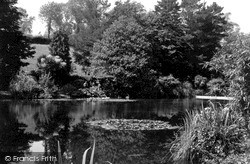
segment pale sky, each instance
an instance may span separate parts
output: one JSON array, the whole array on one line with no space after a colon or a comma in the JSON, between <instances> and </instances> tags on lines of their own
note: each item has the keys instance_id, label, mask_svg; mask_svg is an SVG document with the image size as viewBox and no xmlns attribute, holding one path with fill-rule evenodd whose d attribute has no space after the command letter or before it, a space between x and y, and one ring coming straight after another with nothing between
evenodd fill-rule
<instances>
[{"instance_id":1,"label":"pale sky","mask_svg":"<svg viewBox=\"0 0 250 164\"><path fill-rule=\"evenodd\" d=\"M224 7L224 13L229 12L231 13L230 20L236 23L240 26L242 32L246 33L250 33L250 21L248 17L250 14L249 5L250 7L250 0L205 0L209 4L213 2L217 2L220 6ZM36 35L40 32L43 34L45 30L46 30L45 25L40 19L38 16L39 12L41 6L47 3L52 1L56 2L60 2L64 3L68 1L69 0L18 0L18 4L17 6L21 7L27 10L28 14L31 16L35 16L35 20L33 23L33 34ZM155 5L157 4L157 0L133 0L142 3L147 10L153 10ZM116 0L109 0L109 2L113 5Z\"/></svg>"}]
</instances>

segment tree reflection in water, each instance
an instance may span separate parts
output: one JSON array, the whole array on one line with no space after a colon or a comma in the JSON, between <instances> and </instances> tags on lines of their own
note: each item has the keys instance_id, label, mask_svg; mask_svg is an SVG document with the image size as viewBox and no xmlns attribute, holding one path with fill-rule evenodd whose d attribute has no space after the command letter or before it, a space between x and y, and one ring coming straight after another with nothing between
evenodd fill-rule
<instances>
[{"instance_id":1,"label":"tree reflection in water","mask_svg":"<svg viewBox=\"0 0 250 164\"><path fill-rule=\"evenodd\" d=\"M64 152L67 152L69 142L68 138L70 131L70 125L71 119L69 115L70 110L63 104L58 105L54 104L49 104L48 106L45 102L43 111L46 111L46 115L45 113L35 113L33 117L35 121L36 127L35 129L44 140L45 154L45 156L50 156L57 157L57 159L59 159L58 150L58 141L59 141L61 152L61 157ZM42 162L38 162L39 164Z\"/></svg>"},{"instance_id":2,"label":"tree reflection in water","mask_svg":"<svg viewBox=\"0 0 250 164\"><path fill-rule=\"evenodd\" d=\"M95 162L99 164L105 163L106 160L114 164L131 164L129 163L138 164L152 164L171 163L169 151L169 148L166 147L166 142L172 141L173 134L174 132L169 130L153 131L129 131L111 130L107 130L100 128L89 127L83 120L82 123L75 126L70 134L70 150L73 155L72 162L75 164L81 163L82 157L83 152L89 147L93 145L93 138L97 139L96 140Z\"/></svg>"},{"instance_id":3,"label":"tree reflection in water","mask_svg":"<svg viewBox=\"0 0 250 164\"><path fill-rule=\"evenodd\" d=\"M164 148L164 144L173 137L173 131L129 131L107 130L90 127L86 124L86 121L112 118L133 119L148 119L169 121L174 124L184 115L177 115L196 104L188 100L148 100L142 101L125 103L117 102L97 102L75 101L8 101L0 101L0 152L14 152L19 151L18 155L23 155L24 152L28 151L32 142L37 141L43 141L44 145L45 155L58 156L58 141L59 141L64 161L64 164L72 162L78 164L82 162L82 155L87 148L93 145L93 136L96 140L95 162L99 164L109 161L114 164L126 164L130 163L137 164L154 164L169 163L169 148ZM0 161L1 164L6 161ZM44 162L47 164L50 162Z\"/></svg>"},{"instance_id":4,"label":"tree reflection in water","mask_svg":"<svg viewBox=\"0 0 250 164\"><path fill-rule=\"evenodd\" d=\"M9 108L8 104L3 102L1 105L0 116L0 162L1 164L5 164L10 163L5 160L5 156L12 156L23 157L25 153L26 154L29 153L28 151L30 147L30 143L33 141L40 140L39 136L29 133L24 132L27 125L20 123L19 124L16 113L10 111Z\"/></svg>"}]
</instances>

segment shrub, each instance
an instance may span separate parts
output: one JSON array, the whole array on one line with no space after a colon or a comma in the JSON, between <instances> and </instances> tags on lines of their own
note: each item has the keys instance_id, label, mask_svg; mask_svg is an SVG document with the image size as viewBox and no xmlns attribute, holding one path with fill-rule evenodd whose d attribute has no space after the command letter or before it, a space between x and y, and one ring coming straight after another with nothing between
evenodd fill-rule
<instances>
[{"instance_id":1,"label":"shrub","mask_svg":"<svg viewBox=\"0 0 250 164\"><path fill-rule=\"evenodd\" d=\"M45 55L41 55L37 60L37 64L38 68L42 75L43 74L50 74L51 78L57 82L57 83L61 84L65 79L66 78L62 76L68 76L65 70L66 63L62 61L62 60L59 56ZM60 81L62 82L59 82Z\"/></svg>"},{"instance_id":2,"label":"shrub","mask_svg":"<svg viewBox=\"0 0 250 164\"><path fill-rule=\"evenodd\" d=\"M177 163L186 161L189 163L202 163L206 164L211 163L221 163L226 160L229 156L234 155L239 155L244 153L246 149L246 130L244 127L244 123L243 119L240 114L235 111L232 106L220 107L216 107L212 105L204 109L199 113L192 114L188 114L185 120L184 130L178 138L174 142L171 148L173 155L173 160Z\"/></svg>"},{"instance_id":3,"label":"shrub","mask_svg":"<svg viewBox=\"0 0 250 164\"><path fill-rule=\"evenodd\" d=\"M250 155L247 153L243 153L245 154L235 155L231 155L226 158L226 159L221 162L221 164L237 164L235 163L240 164L249 164L250 162Z\"/></svg>"},{"instance_id":4,"label":"shrub","mask_svg":"<svg viewBox=\"0 0 250 164\"><path fill-rule=\"evenodd\" d=\"M57 97L58 88L54 83L54 81L50 75L50 73L46 74L46 73L41 75L38 82L39 84L42 89L42 91L40 95L39 94L39 98L48 98L46 99Z\"/></svg>"},{"instance_id":5,"label":"shrub","mask_svg":"<svg viewBox=\"0 0 250 164\"><path fill-rule=\"evenodd\" d=\"M186 81L186 83L185 81L182 85L182 93L184 97L193 97L194 96L194 92L193 87L191 83Z\"/></svg>"},{"instance_id":6,"label":"shrub","mask_svg":"<svg viewBox=\"0 0 250 164\"><path fill-rule=\"evenodd\" d=\"M96 86L93 86L89 88L89 92L90 92L92 97L106 97L105 93L102 91L100 87Z\"/></svg>"},{"instance_id":7,"label":"shrub","mask_svg":"<svg viewBox=\"0 0 250 164\"><path fill-rule=\"evenodd\" d=\"M43 55L39 57L37 61L37 65L40 71L47 74L50 73L51 76L55 83L59 85L63 85L69 82L69 76L71 69L71 59L69 51L68 36L61 32L62 31L58 31L54 33L49 49L50 51L50 55Z\"/></svg>"},{"instance_id":8,"label":"shrub","mask_svg":"<svg viewBox=\"0 0 250 164\"><path fill-rule=\"evenodd\" d=\"M205 91L201 89L196 89L194 92L195 95L204 95L205 93Z\"/></svg>"},{"instance_id":9,"label":"shrub","mask_svg":"<svg viewBox=\"0 0 250 164\"><path fill-rule=\"evenodd\" d=\"M68 40L69 42L69 39L67 35L61 31L59 30L60 31L56 31L53 35L53 37L50 44L49 51L50 49L50 53L53 57L57 57L61 59L61 61L65 63L64 70L65 75L69 75L69 74L71 70L71 59L69 51L70 50Z\"/></svg>"},{"instance_id":10,"label":"shrub","mask_svg":"<svg viewBox=\"0 0 250 164\"><path fill-rule=\"evenodd\" d=\"M208 89L208 93L206 94L213 96L222 96L226 94L226 85L223 79L219 78L216 78L211 80L207 83Z\"/></svg>"},{"instance_id":11,"label":"shrub","mask_svg":"<svg viewBox=\"0 0 250 164\"><path fill-rule=\"evenodd\" d=\"M182 87L181 82L177 79L173 77L173 75L169 74L171 75L167 76L159 77L157 87L159 91L160 97L176 98L180 98L182 95Z\"/></svg>"},{"instance_id":12,"label":"shrub","mask_svg":"<svg viewBox=\"0 0 250 164\"><path fill-rule=\"evenodd\" d=\"M88 83L86 79L82 78L78 78L78 79L72 81L71 84L78 89L82 88L86 88L87 87L87 83ZM71 78L72 80L72 77Z\"/></svg>"},{"instance_id":13,"label":"shrub","mask_svg":"<svg viewBox=\"0 0 250 164\"><path fill-rule=\"evenodd\" d=\"M26 74L26 73L22 71L21 70L11 82L10 85L10 91L13 97L14 96L16 98L25 98L29 99L34 98L38 98L38 96L41 90L41 88L35 79L31 76Z\"/></svg>"},{"instance_id":14,"label":"shrub","mask_svg":"<svg viewBox=\"0 0 250 164\"><path fill-rule=\"evenodd\" d=\"M67 84L65 85L61 88L60 89L60 93L68 95L70 95L77 91L78 89L71 84Z\"/></svg>"},{"instance_id":15,"label":"shrub","mask_svg":"<svg viewBox=\"0 0 250 164\"><path fill-rule=\"evenodd\" d=\"M56 71L64 67L67 64L64 62L62 62L62 60L59 56L45 55L41 55L37 60L37 64L38 68L42 70L47 73L51 73L51 76L56 76Z\"/></svg>"},{"instance_id":16,"label":"shrub","mask_svg":"<svg viewBox=\"0 0 250 164\"><path fill-rule=\"evenodd\" d=\"M205 77L203 77L199 75L197 75L196 77L195 75L194 84L196 89L206 89L207 78Z\"/></svg>"}]
</instances>

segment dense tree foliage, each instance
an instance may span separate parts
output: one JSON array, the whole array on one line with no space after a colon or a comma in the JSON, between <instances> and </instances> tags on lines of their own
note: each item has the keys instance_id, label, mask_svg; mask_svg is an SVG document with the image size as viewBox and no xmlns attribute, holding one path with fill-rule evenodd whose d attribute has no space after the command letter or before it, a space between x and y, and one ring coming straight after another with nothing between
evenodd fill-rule
<instances>
[{"instance_id":1,"label":"dense tree foliage","mask_svg":"<svg viewBox=\"0 0 250 164\"><path fill-rule=\"evenodd\" d=\"M195 77L200 77L205 78L207 82L213 78L217 78L219 74L204 67L204 63L209 62L217 52L220 52L222 39L226 37L233 25L229 20L228 15L222 12L223 8L219 6L215 3L208 5L204 2L199 0L182 0L180 4L178 0L162 0L157 3L154 10L148 13L140 3L128 1L117 1L111 10L110 5L107 0L70 0L66 3L59 3L51 2L41 7L40 16L47 24L49 37L52 30L59 30L68 35L70 44L74 50L75 61L82 66L84 72L88 75L99 77L103 79L107 78L109 82L104 83L110 87L108 95L118 96L143 97L164 97L166 90L175 90L169 86L178 87L178 97L192 93L192 86L199 90L206 90L208 86L207 83L202 88L195 85ZM56 42L53 46L57 47L55 51L51 49L51 56L44 56L40 58L38 63L42 68L46 62L51 67L45 67L51 70L64 68L67 73L70 69L70 59L66 59L58 54L53 52L66 51L61 54L68 54L68 49L63 49L64 45L59 44L59 40L52 40L52 44ZM163 79L168 79L171 77L167 84ZM172 84L178 81L178 85ZM180 90L185 89L188 93Z\"/></svg>"},{"instance_id":2,"label":"dense tree foliage","mask_svg":"<svg viewBox=\"0 0 250 164\"><path fill-rule=\"evenodd\" d=\"M50 2L44 5L40 8L40 13L39 15L42 20L46 22L47 26L47 30L48 38L50 38L51 32L51 31L60 29L63 23L62 24L63 19L62 8L62 4L57 3L53 2Z\"/></svg>"},{"instance_id":3,"label":"dense tree foliage","mask_svg":"<svg viewBox=\"0 0 250 164\"><path fill-rule=\"evenodd\" d=\"M180 7L177 2L178 1L172 0L165 0L159 1L155 8L154 14L154 18L149 24L148 33L148 37L150 38L152 45L152 54L154 57L154 65L158 68L156 68L160 74L165 75L173 74L174 76L179 78L184 79L189 75L188 71L190 71L190 64L189 56L187 56L187 50L191 49L187 41L188 37L185 32L186 28L182 21L180 14Z\"/></svg>"},{"instance_id":4,"label":"dense tree foliage","mask_svg":"<svg viewBox=\"0 0 250 164\"><path fill-rule=\"evenodd\" d=\"M150 96L148 90L152 90L155 82L154 77L155 71L151 67L150 56L148 55L150 51L150 43L145 36L145 29L137 23L135 19L133 18L120 17L119 20L114 22L104 33L103 38L100 42L95 43L94 47L92 63L92 67L95 75L109 75L114 76L114 80L116 87L116 91L118 95L123 96L129 95L137 97Z\"/></svg>"},{"instance_id":5,"label":"dense tree foliage","mask_svg":"<svg viewBox=\"0 0 250 164\"><path fill-rule=\"evenodd\" d=\"M211 71L209 74L208 70L203 68L204 62L209 61L220 48L221 47L220 43L221 39L227 36L227 31L230 29L231 25L228 21L227 15L222 12L223 8L219 6L215 3L207 6L205 2L201 2L199 0L188 1L186 0L182 2L183 9L181 13L187 27L186 33L191 36L188 43L193 47L187 52L189 56L192 56L192 63L194 68L193 71L194 76L198 74L209 77L211 75Z\"/></svg>"},{"instance_id":6,"label":"dense tree foliage","mask_svg":"<svg viewBox=\"0 0 250 164\"><path fill-rule=\"evenodd\" d=\"M107 16L105 24L107 26L109 26L121 16L131 18L131 17L135 18L139 18L146 14L146 10L145 10L143 5L139 3L135 2L130 2L132 1L128 0L124 2L118 1L116 1L114 8L106 14Z\"/></svg>"},{"instance_id":7,"label":"dense tree foliage","mask_svg":"<svg viewBox=\"0 0 250 164\"><path fill-rule=\"evenodd\" d=\"M101 40L96 42L93 50L91 63L92 65L92 70L101 70L102 75L109 75L114 76L118 87L121 93L141 97L150 95L153 96L160 89L155 87L160 76L167 76L171 74L182 81L188 80L193 82L195 76L199 74L203 76L211 77L213 73L203 68L203 62L210 61L214 54L219 50L221 39L225 37L231 26L221 8L215 3L209 6L198 1L184 1L180 6L176 0L163 0L158 2L153 12L145 12L143 6L137 3L127 1L123 3L118 1L115 7L108 14L106 23L112 23L104 33ZM142 90L138 90L139 86L143 86L150 94L142 93ZM146 80L152 90L147 90L145 85L143 85ZM143 79L140 74L144 72L149 73ZM129 88L136 92L137 94L130 92ZM135 78L143 80L138 80L138 86ZM98 72L97 76L101 73Z\"/></svg>"},{"instance_id":8,"label":"dense tree foliage","mask_svg":"<svg viewBox=\"0 0 250 164\"><path fill-rule=\"evenodd\" d=\"M72 13L75 19L76 23L76 28L75 32L70 38L70 43L73 45L74 49L74 55L76 59L77 62L82 65L84 69L90 65L89 61L90 55L90 51L92 51L93 46L95 42L99 39L101 39L101 36L104 30L103 27L104 20L105 18L105 14L110 5L107 0L73 0L69 1L69 6Z\"/></svg>"},{"instance_id":9,"label":"dense tree foliage","mask_svg":"<svg viewBox=\"0 0 250 164\"><path fill-rule=\"evenodd\" d=\"M18 10L18 8L14 6L17 2L16 0L4 0L0 2L0 91L1 89L5 90L8 89L8 86L11 79L19 70L21 66L24 66L28 64L24 62L21 60L32 56L34 53L31 48L29 44L27 39L19 29L20 29L19 22L21 18L21 14Z\"/></svg>"},{"instance_id":10,"label":"dense tree foliage","mask_svg":"<svg viewBox=\"0 0 250 164\"><path fill-rule=\"evenodd\" d=\"M59 56L66 64L66 70L68 75L71 70L71 59L69 51L69 39L67 35L61 31L56 31L58 32L55 32L51 41L50 48L49 46L50 54L53 56Z\"/></svg>"},{"instance_id":11,"label":"dense tree foliage","mask_svg":"<svg viewBox=\"0 0 250 164\"><path fill-rule=\"evenodd\" d=\"M214 55L212 59L208 64L210 68L220 72L224 75L229 84L229 92L231 96L235 97L238 103L240 111L245 119L245 125L248 132L250 136L249 124L250 108L249 100L250 90L249 83L250 85L250 74L249 76L250 68L250 36L240 33L238 29L230 31L229 36L224 39L222 43L222 47L218 53Z\"/></svg>"},{"instance_id":12,"label":"dense tree foliage","mask_svg":"<svg viewBox=\"0 0 250 164\"><path fill-rule=\"evenodd\" d=\"M18 10L21 14L20 25L20 30L25 34L31 34L32 32L32 26L33 22L35 19L35 17L29 16L28 15L26 10L22 8L18 8Z\"/></svg>"}]
</instances>

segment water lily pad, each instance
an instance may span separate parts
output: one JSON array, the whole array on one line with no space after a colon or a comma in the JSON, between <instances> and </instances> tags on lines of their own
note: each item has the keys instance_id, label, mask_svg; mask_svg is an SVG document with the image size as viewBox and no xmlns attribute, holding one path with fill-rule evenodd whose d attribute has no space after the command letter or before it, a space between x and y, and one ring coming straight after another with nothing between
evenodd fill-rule
<instances>
[{"instance_id":1,"label":"water lily pad","mask_svg":"<svg viewBox=\"0 0 250 164\"><path fill-rule=\"evenodd\" d=\"M90 124L92 126L100 127L109 130L172 130L180 128L177 126L172 126L167 122L156 120L147 120L129 119L110 119L106 120L103 120L91 121L87 123Z\"/></svg>"}]
</instances>

